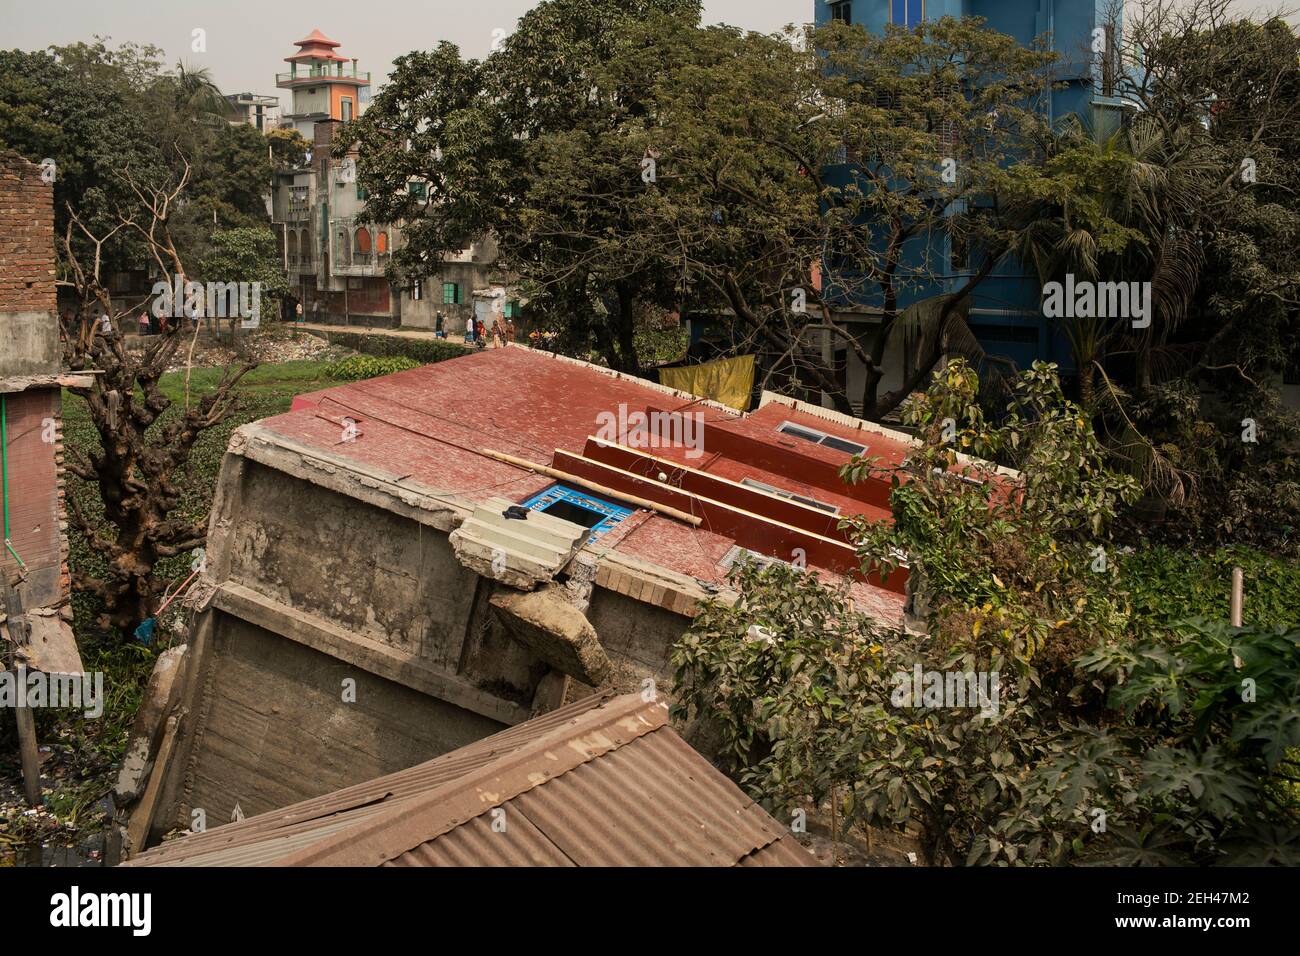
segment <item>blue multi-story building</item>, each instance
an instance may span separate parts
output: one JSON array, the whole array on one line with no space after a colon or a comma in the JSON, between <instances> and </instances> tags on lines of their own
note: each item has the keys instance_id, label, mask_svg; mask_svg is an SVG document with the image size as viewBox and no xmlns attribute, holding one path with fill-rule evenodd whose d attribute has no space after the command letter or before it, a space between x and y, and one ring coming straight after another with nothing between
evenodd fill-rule
<instances>
[{"instance_id":1,"label":"blue multi-story building","mask_svg":"<svg viewBox=\"0 0 1300 956\"><path fill-rule=\"evenodd\" d=\"M1054 122L1075 114L1092 130L1105 131L1113 127L1121 110L1108 58L1093 56L1095 31L1103 31L1111 50L1117 49L1116 16L1123 8L1110 0L814 0L817 26L837 20L858 24L873 32L883 32L889 23L910 26L947 16L977 16L986 19L988 27L1028 45L1042 37L1059 56L1053 72L1059 87L1051 91L1047 106ZM1067 374L1074 370L1070 346L1062 327L1041 315L1041 283L1033 271L1011 258L1002 260L972 294L968 324L988 353L1010 359L1023 369L1036 359L1057 362ZM930 249L927 261L944 263L933 281L910 286L899 304L904 305L960 288L973 266L946 248L947 237L930 240L943 247ZM880 319L870 289L838 294L833 267L828 266L826 293L838 324L859 329L865 338ZM881 384L881 393L896 388L914 359L903 336L895 336L885 357L886 378ZM852 402L857 405L865 372L851 351L840 346L835 360ZM854 174L849 166L826 169L826 180L844 182ZM918 269L925 249L912 249Z\"/></svg>"}]
</instances>

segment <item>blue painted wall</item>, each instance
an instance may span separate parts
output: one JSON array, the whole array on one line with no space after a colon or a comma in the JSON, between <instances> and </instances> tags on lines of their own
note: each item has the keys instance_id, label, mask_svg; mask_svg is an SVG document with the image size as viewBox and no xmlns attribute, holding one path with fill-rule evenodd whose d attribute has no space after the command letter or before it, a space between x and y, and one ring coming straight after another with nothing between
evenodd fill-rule
<instances>
[{"instance_id":1,"label":"blue painted wall","mask_svg":"<svg viewBox=\"0 0 1300 956\"><path fill-rule=\"evenodd\" d=\"M1113 107L1117 101L1099 96L1100 83L1090 54L1094 29L1106 23L1107 0L849 0L844 5L826 0L814 0L814 20L820 27L831 20L833 7L848 7L850 23L863 25L872 32L883 32L886 24L922 14L926 19L967 16L985 17L988 26L1027 45L1044 36L1059 56L1055 74L1067 86L1052 93L1050 109L1055 122L1074 112L1092 127L1112 114L1107 110L1097 111L1095 105ZM1069 342L1061 328L1041 315L1041 290L1036 275L1012 259L1000 263L972 297L971 327L988 352L1011 359L1024 369L1037 358L1056 362L1067 372L1074 370ZM941 279L907 291L901 299L902 305L958 288L969 273L948 270ZM857 292L835 296L834 268L828 264L828 298L841 304L879 306L879 293ZM854 175L850 166L833 166L824 171L828 182L843 184ZM924 259L925 238L911 242L906 260L916 269ZM946 239L936 239L930 261L951 262Z\"/></svg>"}]
</instances>

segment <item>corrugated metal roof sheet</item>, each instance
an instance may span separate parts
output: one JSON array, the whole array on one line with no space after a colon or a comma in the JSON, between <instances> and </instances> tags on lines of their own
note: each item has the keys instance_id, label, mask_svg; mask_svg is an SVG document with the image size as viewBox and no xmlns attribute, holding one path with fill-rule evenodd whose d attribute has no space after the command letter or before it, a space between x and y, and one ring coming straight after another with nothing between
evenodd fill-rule
<instances>
[{"instance_id":1,"label":"corrugated metal roof sheet","mask_svg":"<svg viewBox=\"0 0 1300 956\"><path fill-rule=\"evenodd\" d=\"M600 695L580 701L409 770L147 851L125 865L314 865L357 864L403 866L817 865L783 828L669 728L665 706L633 695Z\"/></svg>"}]
</instances>

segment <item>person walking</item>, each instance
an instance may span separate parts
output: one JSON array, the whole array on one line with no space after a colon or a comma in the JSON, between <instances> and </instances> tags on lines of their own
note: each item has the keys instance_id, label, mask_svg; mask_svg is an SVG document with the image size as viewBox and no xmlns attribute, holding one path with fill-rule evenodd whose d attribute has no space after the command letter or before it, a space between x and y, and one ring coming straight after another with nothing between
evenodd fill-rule
<instances>
[{"instance_id":1,"label":"person walking","mask_svg":"<svg viewBox=\"0 0 1300 956\"><path fill-rule=\"evenodd\" d=\"M516 339L516 327L512 318L507 318L505 327L507 344L513 344Z\"/></svg>"},{"instance_id":2,"label":"person walking","mask_svg":"<svg viewBox=\"0 0 1300 956\"><path fill-rule=\"evenodd\" d=\"M464 336L464 340L466 344L474 344L476 339L475 334L475 318L471 314L466 321L466 330Z\"/></svg>"},{"instance_id":3,"label":"person walking","mask_svg":"<svg viewBox=\"0 0 1300 956\"><path fill-rule=\"evenodd\" d=\"M142 311L139 316L138 322L139 326L139 335L143 337L150 334L150 319L147 311Z\"/></svg>"}]
</instances>

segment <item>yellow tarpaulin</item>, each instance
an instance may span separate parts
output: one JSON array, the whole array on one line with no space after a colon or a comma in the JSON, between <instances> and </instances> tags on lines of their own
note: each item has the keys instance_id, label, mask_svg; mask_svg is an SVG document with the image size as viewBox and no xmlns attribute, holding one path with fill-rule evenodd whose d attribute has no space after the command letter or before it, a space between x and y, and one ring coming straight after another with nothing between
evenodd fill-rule
<instances>
[{"instance_id":1,"label":"yellow tarpaulin","mask_svg":"<svg viewBox=\"0 0 1300 956\"><path fill-rule=\"evenodd\" d=\"M659 369L660 384L716 401L741 411L748 411L754 382L755 366L753 354L696 365Z\"/></svg>"}]
</instances>

